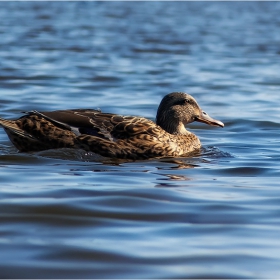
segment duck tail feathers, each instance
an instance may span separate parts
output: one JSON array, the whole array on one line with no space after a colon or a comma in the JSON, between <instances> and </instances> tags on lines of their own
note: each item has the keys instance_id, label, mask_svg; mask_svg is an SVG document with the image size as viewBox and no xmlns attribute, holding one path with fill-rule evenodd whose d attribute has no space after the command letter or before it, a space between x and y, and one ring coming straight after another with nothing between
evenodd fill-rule
<instances>
[{"instance_id":1,"label":"duck tail feathers","mask_svg":"<svg viewBox=\"0 0 280 280\"><path fill-rule=\"evenodd\" d=\"M5 128L15 129L19 129L16 123L14 122L16 121L4 119L0 117L0 126L4 127Z\"/></svg>"}]
</instances>

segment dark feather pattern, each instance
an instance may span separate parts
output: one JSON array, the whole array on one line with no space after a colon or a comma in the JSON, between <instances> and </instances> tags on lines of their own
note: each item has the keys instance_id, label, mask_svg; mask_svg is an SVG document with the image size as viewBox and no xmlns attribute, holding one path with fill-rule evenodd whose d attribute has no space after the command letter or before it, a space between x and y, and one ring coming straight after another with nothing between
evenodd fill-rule
<instances>
[{"instance_id":1,"label":"dark feather pattern","mask_svg":"<svg viewBox=\"0 0 280 280\"><path fill-rule=\"evenodd\" d=\"M156 123L143 117L125 116L107 113L103 113L99 110L87 109L64 110L48 112L40 112L34 111L28 112L16 121L10 120L0 119L0 123L4 128L10 139L17 149L24 152L63 148L75 148L82 149L96 153L106 157L133 159L144 159L158 157L176 157L186 155L200 148L200 141L195 135L185 129L185 125L195 120L209 124L223 127L223 123L213 119L201 110L194 98L185 93L176 92L169 94L163 98L159 106Z\"/></svg>"}]
</instances>

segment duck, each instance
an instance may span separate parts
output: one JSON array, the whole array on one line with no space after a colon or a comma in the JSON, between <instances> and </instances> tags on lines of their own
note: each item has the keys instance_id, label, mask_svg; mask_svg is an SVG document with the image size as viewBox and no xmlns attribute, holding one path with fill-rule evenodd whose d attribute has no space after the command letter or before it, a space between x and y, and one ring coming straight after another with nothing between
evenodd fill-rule
<instances>
[{"instance_id":1,"label":"duck","mask_svg":"<svg viewBox=\"0 0 280 280\"><path fill-rule=\"evenodd\" d=\"M172 92L163 97L158 108L155 122L146 118L138 116L125 116L109 113L104 113L99 110L91 109L81 109L61 110L44 112L34 111L25 112L23 116L15 120L9 120L0 118L0 124L4 129L14 146L21 152L33 152L51 149L67 148L80 149L98 154L104 157L135 160L139 159L143 159L167 157L183 157L201 149L201 144L199 138L194 134L186 129L186 125L195 121L204 123L213 126L224 127L223 123L210 117L206 112L201 109L194 97L184 92Z\"/></svg>"}]
</instances>

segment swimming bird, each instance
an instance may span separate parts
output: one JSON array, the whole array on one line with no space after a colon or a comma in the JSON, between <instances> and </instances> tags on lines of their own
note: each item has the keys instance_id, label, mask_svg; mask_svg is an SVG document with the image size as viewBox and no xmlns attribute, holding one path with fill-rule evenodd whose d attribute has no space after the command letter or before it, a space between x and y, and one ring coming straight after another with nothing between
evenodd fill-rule
<instances>
[{"instance_id":1,"label":"swimming bird","mask_svg":"<svg viewBox=\"0 0 280 280\"><path fill-rule=\"evenodd\" d=\"M185 125L194 121L202 122L210 125L224 127L222 122L214 119L201 109L196 101L191 95L181 92L174 92L165 96L159 105L156 118L156 123L143 117L133 116L124 116L108 113L104 113L99 110L89 109L60 110L58 111L44 112L32 111L28 112L17 120L8 120L0 118L0 124L5 130L11 141L18 150L22 152L28 152L62 148L75 148L93 152L103 156L112 158L137 159L145 159L159 157L174 157L185 156L192 152L200 149L201 145L199 138L192 133L185 129Z\"/></svg>"}]
</instances>

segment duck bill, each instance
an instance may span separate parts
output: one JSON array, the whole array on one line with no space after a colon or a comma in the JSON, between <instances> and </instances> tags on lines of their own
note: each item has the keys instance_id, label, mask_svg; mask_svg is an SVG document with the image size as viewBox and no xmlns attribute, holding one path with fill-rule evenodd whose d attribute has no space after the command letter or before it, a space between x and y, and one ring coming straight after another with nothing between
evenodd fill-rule
<instances>
[{"instance_id":1,"label":"duck bill","mask_svg":"<svg viewBox=\"0 0 280 280\"><path fill-rule=\"evenodd\" d=\"M217 120L214 119L209 116L206 112L202 111L200 115L196 117L196 121L205 123L209 125L214 126L224 127L224 125L221 121Z\"/></svg>"}]
</instances>

